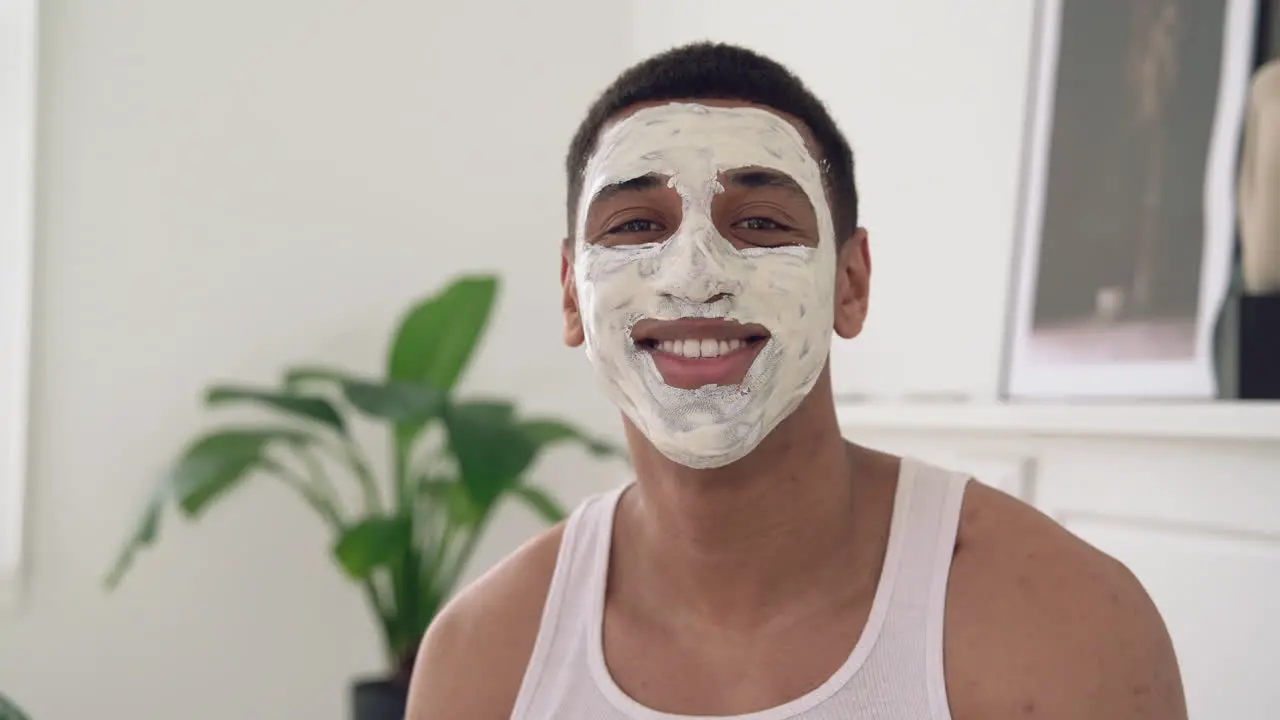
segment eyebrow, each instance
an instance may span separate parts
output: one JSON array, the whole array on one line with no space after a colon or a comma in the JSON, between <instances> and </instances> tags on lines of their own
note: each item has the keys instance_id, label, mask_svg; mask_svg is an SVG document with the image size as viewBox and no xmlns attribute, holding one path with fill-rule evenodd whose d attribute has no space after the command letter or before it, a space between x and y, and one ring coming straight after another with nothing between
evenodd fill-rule
<instances>
[{"instance_id":1,"label":"eyebrow","mask_svg":"<svg viewBox=\"0 0 1280 720\"><path fill-rule=\"evenodd\" d=\"M727 184L746 189L779 188L796 194L808 199L807 194L791 176L781 172L767 169L742 169L726 173ZM667 177L656 173L651 173L607 185L600 189L590 200L589 205L593 205L624 193L646 191L665 186L668 181Z\"/></svg>"},{"instance_id":2,"label":"eyebrow","mask_svg":"<svg viewBox=\"0 0 1280 720\"><path fill-rule=\"evenodd\" d=\"M644 191L663 186L667 183L667 179L663 176L653 173L607 185L600 189L592 198L589 204L593 204L604 201L610 198L623 193Z\"/></svg>"},{"instance_id":3,"label":"eyebrow","mask_svg":"<svg viewBox=\"0 0 1280 720\"><path fill-rule=\"evenodd\" d=\"M792 192L807 198L807 195L797 182L790 176L782 172L764 169L748 169L729 172L726 177L728 184L747 189L770 188L777 188Z\"/></svg>"}]
</instances>

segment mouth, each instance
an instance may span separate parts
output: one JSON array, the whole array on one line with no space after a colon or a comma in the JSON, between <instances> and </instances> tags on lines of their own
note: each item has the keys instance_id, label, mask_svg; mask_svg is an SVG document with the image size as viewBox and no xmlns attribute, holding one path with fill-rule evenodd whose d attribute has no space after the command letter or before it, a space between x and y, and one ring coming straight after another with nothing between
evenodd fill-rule
<instances>
[{"instance_id":1,"label":"mouth","mask_svg":"<svg viewBox=\"0 0 1280 720\"><path fill-rule=\"evenodd\" d=\"M759 325L745 324L719 319L683 319L674 321L643 320L633 328L632 337L638 349L650 353L660 374L668 385L683 389L695 389L707 386L728 386L741 384L758 354L771 337L768 330Z\"/></svg>"}]
</instances>

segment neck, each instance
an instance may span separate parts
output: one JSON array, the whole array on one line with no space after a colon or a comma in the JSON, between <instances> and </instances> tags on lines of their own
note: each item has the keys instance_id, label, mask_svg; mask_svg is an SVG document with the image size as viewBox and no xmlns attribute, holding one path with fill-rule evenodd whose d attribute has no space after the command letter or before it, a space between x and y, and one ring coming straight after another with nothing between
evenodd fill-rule
<instances>
[{"instance_id":1,"label":"neck","mask_svg":"<svg viewBox=\"0 0 1280 720\"><path fill-rule=\"evenodd\" d=\"M845 587L860 577L849 569L859 556L857 538L864 530L855 519L856 487L861 465L858 449L842 440L825 374L808 398L758 448L741 461L714 470L695 470L670 462L629 426L638 482L620 505L617 536L628 538L619 550L619 565L632 567L637 583L633 598L653 593L652 608L677 623L682 612L700 625L759 627L786 614L806 602L804 588Z\"/></svg>"}]
</instances>

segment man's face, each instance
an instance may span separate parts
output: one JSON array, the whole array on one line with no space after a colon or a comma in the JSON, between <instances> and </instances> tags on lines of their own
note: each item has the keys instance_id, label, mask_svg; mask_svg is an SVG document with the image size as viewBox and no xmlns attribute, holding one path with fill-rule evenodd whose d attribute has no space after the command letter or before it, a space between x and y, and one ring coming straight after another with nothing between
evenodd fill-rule
<instances>
[{"instance_id":1,"label":"man's face","mask_svg":"<svg viewBox=\"0 0 1280 720\"><path fill-rule=\"evenodd\" d=\"M575 228L572 277L588 355L605 389L634 425L669 459L694 468L720 467L745 456L806 398L826 363L833 323L837 249L819 167L795 126L776 114L760 108L673 103L639 110L606 128L586 168Z\"/></svg>"}]
</instances>

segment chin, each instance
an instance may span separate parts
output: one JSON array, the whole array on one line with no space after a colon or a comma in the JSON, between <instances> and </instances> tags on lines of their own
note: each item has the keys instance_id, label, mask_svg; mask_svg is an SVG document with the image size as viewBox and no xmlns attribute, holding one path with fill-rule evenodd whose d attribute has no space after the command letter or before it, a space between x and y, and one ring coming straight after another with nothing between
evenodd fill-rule
<instances>
[{"instance_id":1,"label":"chin","mask_svg":"<svg viewBox=\"0 0 1280 720\"><path fill-rule=\"evenodd\" d=\"M649 436L650 441L668 459L680 465L697 470L712 470L730 465L744 458L757 448L762 438L742 437L741 433L732 433L732 427L718 425L704 427L662 437Z\"/></svg>"}]
</instances>

